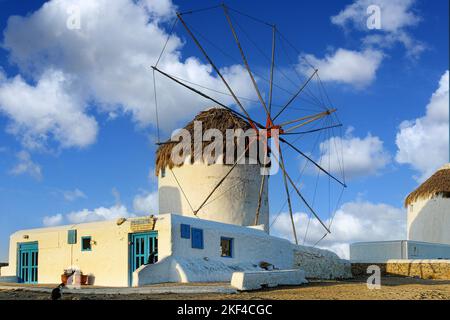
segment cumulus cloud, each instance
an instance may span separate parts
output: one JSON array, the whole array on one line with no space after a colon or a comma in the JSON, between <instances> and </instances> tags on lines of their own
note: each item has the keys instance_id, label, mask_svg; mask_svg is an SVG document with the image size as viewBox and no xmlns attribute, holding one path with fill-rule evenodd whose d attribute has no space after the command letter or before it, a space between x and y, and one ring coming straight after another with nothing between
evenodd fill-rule
<instances>
[{"instance_id":1,"label":"cumulus cloud","mask_svg":"<svg viewBox=\"0 0 450 320\"><path fill-rule=\"evenodd\" d=\"M348 30L351 26L360 31L372 32L362 40L366 46L377 46L383 48L388 48L397 43L402 44L406 49L407 55L416 59L426 48L426 44L413 38L407 31L407 29L415 26L422 20L414 8L416 0L357 0L347 6L336 15L331 17L331 22ZM381 30L375 30L367 28L367 20L370 16L367 12L368 7L374 5L380 8Z\"/></svg>"},{"instance_id":2,"label":"cumulus cloud","mask_svg":"<svg viewBox=\"0 0 450 320\"><path fill-rule=\"evenodd\" d=\"M408 164L420 174L416 179L422 181L429 177L433 172L448 161L449 149L449 71L447 70L442 76L440 80L438 89L433 93L427 106L425 116L411 121L406 121L402 122L396 136L396 143L397 147L396 162L403 164Z\"/></svg>"},{"instance_id":3,"label":"cumulus cloud","mask_svg":"<svg viewBox=\"0 0 450 320\"><path fill-rule=\"evenodd\" d=\"M300 61L307 61L315 67L319 69L320 76L323 81L331 81L351 85L357 88L361 88L370 84L376 77L376 73L383 59L383 54L381 51L368 49L361 51L354 51L340 48L332 53L327 55L323 58L318 58L314 55L308 54L302 56ZM299 71L309 76L311 72L307 64L301 62L298 67Z\"/></svg>"},{"instance_id":4,"label":"cumulus cloud","mask_svg":"<svg viewBox=\"0 0 450 320\"><path fill-rule=\"evenodd\" d=\"M343 165L346 178L351 179L366 176L375 175L389 163L391 159L390 154L384 149L383 142L378 136L373 136L369 133L365 138L354 137L352 134L353 128L349 128L344 137L333 137L325 141L320 144L321 159L331 159L327 168L333 173L341 173Z\"/></svg>"},{"instance_id":5,"label":"cumulus cloud","mask_svg":"<svg viewBox=\"0 0 450 320\"><path fill-rule=\"evenodd\" d=\"M141 214L147 214L145 215L156 214L158 211L158 192L156 191L154 192L145 192L135 196L134 200L133 201L133 208L136 213Z\"/></svg>"},{"instance_id":6,"label":"cumulus cloud","mask_svg":"<svg viewBox=\"0 0 450 320\"><path fill-rule=\"evenodd\" d=\"M11 120L14 133L22 136L22 140L45 140L51 136L64 147L85 146L94 142L98 126L93 116L88 116L88 107L96 107L97 111L112 115L129 115L140 128L155 124L155 119L152 75L150 66L155 63L168 36L166 29L171 28L167 18L172 18L175 10L171 0L134 1L130 0L107 1L73 0L52 0L44 4L41 8L25 17L17 16L10 17L5 30L3 47L9 51L10 60L17 65L22 73L28 75L36 84L27 84L21 76L8 80L1 85L3 98L0 102L1 108ZM162 128L168 130L179 120L188 118L210 104L203 99L157 74L157 87L159 103L162 107L159 114ZM175 33L170 39L158 67L168 73L198 84L222 90L224 86L219 78L213 74L212 68L194 57L182 57L183 42ZM224 75L239 96L254 96L244 68L238 65L231 65L222 68ZM68 8L74 6L80 10L80 29L67 28ZM13 94L26 97L27 104L12 101ZM224 103L232 103L231 97L221 98ZM53 108L57 100L59 109ZM33 119L41 119L33 125ZM27 110L27 116L23 115L23 110Z\"/></svg>"},{"instance_id":7,"label":"cumulus cloud","mask_svg":"<svg viewBox=\"0 0 450 320\"><path fill-rule=\"evenodd\" d=\"M381 203L373 203L366 201L356 201L344 203L336 213L331 225L331 233L319 242L318 246L336 252L340 257L349 259L349 244L354 242L367 241L398 240L406 238L406 214L402 209ZM323 237L326 232L317 219L312 219L308 225L309 216L306 213L300 212L294 214L294 221L301 244L306 233L306 245L313 245ZM271 234L293 240L291 220L288 213L282 213L273 225L271 230ZM325 224L329 226L332 219L326 219Z\"/></svg>"},{"instance_id":8,"label":"cumulus cloud","mask_svg":"<svg viewBox=\"0 0 450 320\"><path fill-rule=\"evenodd\" d=\"M62 147L84 147L94 142L96 138L98 127L96 120L85 113L83 106L79 104L77 97L69 93L67 86L70 81L63 72L48 70L38 80L36 85L28 85L20 75L0 83L0 111L8 116L11 120L7 130L20 137L24 146L30 149L42 148L46 145L48 140L52 138L60 143Z\"/></svg>"},{"instance_id":9,"label":"cumulus cloud","mask_svg":"<svg viewBox=\"0 0 450 320\"><path fill-rule=\"evenodd\" d=\"M18 162L10 171L11 174L16 175L28 174L29 175L37 180L41 180L42 178L42 173L40 165L37 164L32 161L30 154L26 151L19 151L16 156L18 160Z\"/></svg>"}]
</instances>

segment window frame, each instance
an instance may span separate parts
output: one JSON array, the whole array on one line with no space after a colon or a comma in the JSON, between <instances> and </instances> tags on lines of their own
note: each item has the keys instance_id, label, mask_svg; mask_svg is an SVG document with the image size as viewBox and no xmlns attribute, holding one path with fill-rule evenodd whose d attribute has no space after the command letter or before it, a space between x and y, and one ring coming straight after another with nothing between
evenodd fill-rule
<instances>
[{"instance_id":1,"label":"window frame","mask_svg":"<svg viewBox=\"0 0 450 320\"><path fill-rule=\"evenodd\" d=\"M81 251L83 252L88 251L92 251L92 237L90 236L83 236L80 241L81 247ZM83 243L85 239L89 239L89 249L85 249L83 246Z\"/></svg>"},{"instance_id":2,"label":"window frame","mask_svg":"<svg viewBox=\"0 0 450 320\"><path fill-rule=\"evenodd\" d=\"M191 248L196 249L204 249L204 234L203 229L191 227ZM201 241L198 247L196 243L195 242L194 233L197 233L198 231L201 236Z\"/></svg>"},{"instance_id":3,"label":"window frame","mask_svg":"<svg viewBox=\"0 0 450 320\"><path fill-rule=\"evenodd\" d=\"M183 239L190 239L191 237L191 226L188 224L180 224L180 237Z\"/></svg>"},{"instance_id":4,"label":"window frame","mask_svg":"<svg viewBox=\"0 0 450 320\"><path fill-rule=\"evenodd\" d=\"M222 258L233 258L234 256L234 238L222 236L220 238L221 257ZM223 253L222 249L222 240L225 240L230 242L230 255L225 256L221 254Z\"/></svg>"},{"instance_id":5,"label":"window frame","mask_svg":"<svg viewBox=\"0 0 450 320\"><path fill-rule=\"evenodd\" d=\"M68 229L67 232L67 244L71 245L76 244L77 244L77 229Z\"/></svg>"}]
</instances>

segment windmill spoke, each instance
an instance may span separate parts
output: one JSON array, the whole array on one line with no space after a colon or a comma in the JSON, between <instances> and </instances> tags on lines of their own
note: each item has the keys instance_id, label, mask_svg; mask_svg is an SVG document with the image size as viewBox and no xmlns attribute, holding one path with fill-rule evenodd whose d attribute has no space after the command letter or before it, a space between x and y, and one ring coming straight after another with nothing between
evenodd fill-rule
<instances>
[{"instance_id":1,"label":"windmill spoke","mask_svg":"<svg viewBox=\"0 0 450 320\"><path fill-rule=\"evenodd\" d=\"M262 97L259 89L252 73L246 57L238 37L236 32L233 26L227 7L223 3L223 10L231 30L236 43L239 49L241 56L251 80L257 94L259 100L264 108L266 112L268 117L270 118L270 114L265 103L263 98Z\"/></svg>"},{"instance_id":2,"label":"windmill spoke","mask_svg":"<svg viewBox=\"0 0 450 320\"><path fill-rule=\"evenodd\" d=\"M273 77L274 73L275 55L275 49L276 31L276 27L277 26L273 25L272 44L272 53L271 66L270 77L269 96L269 101L268 105L269 115L271 114L272 101L273 93Z\"/></svg>"},{"instance_id":3,"label":"windmill spoke","mask_svg":"<svg viewBox=\"0 0 450 320\"><path fill-rule=\"evenodd\" d=\"M305 120L318 117L320 118L324 116L328 115L336 111L336 109L332 109L323 112L311 115L306 116L296 119L287 121L280 124L278 124L282 127L286 126L287 125Z\"/></svg>"},{"instance_id":4,"label":"windmill spoke","mask_svg":"<svg viewBox=\"0 0 450 320\"><path fill-rule=\"evenodd\" d=\"M188 89L209 100L224 108L243 119L249 122L249 123L253 123L258 127L262 129L266 127L261 124L246 116L236 111L224 104L204 93L182 82L171 75L165 72L154 66L152 66L152 68L161 74L175 82Z\"/></svg>"},{"instance_id":5,"label":"windmill spoke","mask_svg":"<svg viewBox=\"0 0 450 320\"><path fill-rule=\"evenodd\" d=\"M262 195L263 195L266 178L266 175L262 174L261 177L261 181L259 193L258 200L257 208L256 213L254 225L258 225L260 212L262 200Z\"/></svg>"},{"instance_id":6,"label":"windmill spoke","mask_svg":"<svg viewBox=\"0 0 450 320\"><path fill-rule=\"evenodd\" d=\"M274 122L278 117L297 97L303 90L316 74L317 74L318 70L316 68L312 75L308 78L300 88L294 95L285 105L277 114L273 119Z\"/></svg>"},{"instance_id":7,"label":"windmill spoke","mask_svg":"<svg viewBox=\"0 0 450 320\"><path fill-rule=\"evenodd\" d=\"M338 124L336 125L328 126L320 128L310 130L306 131L298 132L281 133L281 134L286 135L300 135L305 134L312 133L320 131L334 128L338 127L342 127L342 124Z\"/></svg>"},{"instance_id":8,"label":"windmill spoke","mask_svg":"<svg viewBox=\"0 0 450 320\"><path fill-rule=\"evenodd\" d=\"M314 210L309 204L298 189L293 181L287 172L285 168L279 159L272 153L272 154L276 160L283 172L283 173L286 177L302 201L313 215L317 218L320 223L325 229L328 233L332 233L329 229L320 218Z\"/></svg>"},{"instance_id":9,"label":"windmill spoke","mask_svg":"<svg viewBox=\"0 0 450 320\"><path fill-rule=\"evenodd\" d=\"M254 225L258 225L259 218L262 200L262 196L264 191L265 182L267 177L267 184L268 182L268 175L266 178L266 174L262 174L260 188L259 192L258 201L256 212ZM266 165L268 149L267 140L267 136L263 141L264 147L263 152L264 150L264 161L262 165Z\"/></svg>"},{"instance_id":10,"label":"windmill spoke","mask_svg":"<svg viewBox=\"0 0 450 320\"><path fill-rule=\"evenodd\" d=\"M223 76L219 69L217 67L206 52L198 40L189 28L186 23L183 19L181 14L177 12L177 15L179 19L182 23L184 27L195 43L205 57L216 72L219 76L225 85L232 96L236 103L249 120L251 125L255 130L256 128L253 123L250 116L239 100L230 86Z\"/></svg>"},{"instance_id":11,"label":"windmill spoke","mask_svg":"<svg viewBox=\"0 0 450 320\"><path fill-rule=\"evenodd\" d=\"M197 209L193 211L195 216L196 215L197 215L199 211L203 208L210 198L214 193L232 172L239 162L245 156L251 145L253 143L258 140L256 136L254 137L256 138L250 140L246 148L242 154L236 160L233 165L230 169L225 175L216 185Z\"/></svg>"},{"instance_id":12,"label":"windmill spoke","mask_svg":"<svg viewBox=\"0 0 450 320\"><path fill-rule=\"evenodd\" d=\"M298 246L298 241L296 229L294 221L292 206L291 201L290 194L287 182L287 175L285 171L286 170L283 170L283 178L287 199L292 227L295 242ZM280 153L280 159L283 166L283 168L285 168L285 163L282 154L281 147L279 151Z\"/></svg>"},{"instance_id":13,"label":"windmill spoke","mask_svg":"<svg viewBox=\"0 0 450 320\"><path fill-rule=\"evenodd\" d=\"M286 140L284 138L280 137L280 141L284 142L294 150L300 154L315 165L315 166L326 174L334 180L340 184L345 187L347 187L346 184L342 182L331 174L321 166L303 152L293 145Z\"/></svg>"}]
</instances>

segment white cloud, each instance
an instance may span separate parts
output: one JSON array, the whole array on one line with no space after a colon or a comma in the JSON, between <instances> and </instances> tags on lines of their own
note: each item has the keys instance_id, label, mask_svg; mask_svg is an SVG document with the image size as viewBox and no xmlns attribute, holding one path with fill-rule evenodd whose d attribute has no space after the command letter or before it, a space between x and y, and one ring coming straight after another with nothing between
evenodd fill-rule
<instances>
[{"instance_id":1,"label":"white cloud","mask_svg":"<svg viewBox=\"0 0 450 320\"><path fill-rule=\"evenodd\" d=\"M47 227L61 225L63 221L63 217L62 214L56 214L58 215L50 216L45 216L43 219L43 225Z\"/></svg>"},{"instance_id":2,"label":"white cloud","mask_svg":"<svg viewBox=\"0 0 450 320\"><path fill-rule=\"evenodd\" d=\"M36 85L28 85L20 75L0 83L0 112L6 114L11 120L7 130L20 137L23 145L29 149L44 148L51 137L60 143L62 147L84 147L94 142L96 138L98 127L94 118L85 114L82 106L78 103L78 99L67 90L69 79L62 72L49 70L39 78Z\"/></svg>"},{"instance_id":3,"label":"white cloud","mask_svg":"<svg viewBox=\"0 0 450 320\"><path fill-rule=\"evenodd\" d=\"M72 201L76 200L80 198L86 198L86 195L82 191L77 188L73 190L63 191L63 193L64 199L68 201Z\"/></svg>"},{"instance_id":4,"label":"white cloud","mask_svg":"<svg viewBox=\"0 0 450 320\"><path fill-rule=\"evenodd\" d=\"M343 258L349 259L349 244L354 242L367 241L398 240L406 238L406 214L402 209L381 203L373 203L360 200L346 203L337 211L331 226L331 233L318 244L319 247L329 249L334 251ZM271 234L293 240L291 221L288 213L282 213L272 227ZM306 245L314 245L326 232L317 219L312 219L309 225L306 241ZM306 232L309 219L307 213L294 213L294 222L297 229L297 233L301 243ZM324 224L329 225L331 221L327 219Z\"/></svg>"},{"instance_id":5,"label":"white cloud","mask_svg":"<svg viewBox=\"0 0 450 320\"><path fill-rule=\"evenodd\" d=\"M349 5L335 16L331 17L332 23L344 27L348 27L349 24L360 30L372 31L367 28L367 17L368 19L367 8L371 5L376 5L380 7L381 11L381 29L390 32L395 32L404 28L417 25L422 19L414 12L412 8L416 1L414 0L356 0L355 2Z\"/></svg>"},{"instance_id":6,"label":"white cloud","mask_svg":"<svg viewBox=\"0 0 450 320\"><path fill-rule=\"evenodd\" d=\"M354 137L352 134L353 127L348 129L344 137L333 137L325 141L320 144L320 149L321 157L325 163L330 158L329 167L325 168L333 173L341 173L343 167L347 179L349 179L377 174L382 169L389 163L391 158L389 154L383 146L383 142L379 137L373 136L369 133L365 138Z\"/></svg>"},{"instance_id":7,"label":"white cloud","mask_svg":"<svg viewBox=\"0 0 450 320\"><path fill-rule=\"evenodd\" d=\"M30 154L26 151L19 151L16 156L18 160L18 162L10 171L11 174L16 175L28 174L29 175L37 180L41 180L42 176L41 167L37 164L32 161Z\"/></svg>"},{"instance_id":8,"label":"white cloud","mask_svg":"<svg viewBox=\"0 0 450 320\"><path fill-rule=\"evenodd\" d=\"M12 97L13 92L21 96L26 93L28 105L23 105L9 99L0 103L13 124L21 129L15 132L26 138L31 135L34 140L45 140L51 135L65 147L85 146L95 141L97 125L93 117L87 115L88 105L110 115L130 115L140 128L155 124L154 101L151 65L155 63L167 38L165 28L170 29L167 19L173 17L174 7L169 0L151 0L143 1L121 0L110 1L104 0L93 1L89 0L53 0L46 3L38 10L25 17L11 16L4 32L4 48L9 51L11 61L19 66L21 72L28 75L37 83L36 87L26 84L20 76L2 86L5 97ZM187 119L211 103L157 74L157 86L159 104L164 107L159 109L160 123L163 129L170 130L178 120ZM181 51L184 42L175 34L168 43L158 68L187 80L220 90L225 90L220 78L214 75L211 67L192 57L182 58ZM230 66L223 69L224 74L238 95L254 97L254 93L243 66ZM68 18L67 8L76 5L80 10L81 24L80 29L70 29L65 26ZM231 98L220 96L220 100L226 103L232 103ZM58 105L60 112L54 110L55 100L61 100ZM24 109L31 110L25 120L23 113ZM35 124L28 118L43 119ZM73 119L68 124L65 117Z\"/></svg>"},{"instance_id":9,"label":"white cloud","mask_svg":"<svg viewBox=\"0 0 450 320\"><path fill-rule=\"evenodd\" d=\"M158 212L158 192L156 191L154 192L146 192L135 196L134 200L133 201L133 208L135 212L146 215L155 214Z\"/></svg>"},{"instance_id":10,"label":"white cloud","mask_svg":"<svg viewBox=\"0 0 450 320\"><path fill-rule=\"evenodd\" d=\"M357 88L361 88L367 86L375 79L377 71L383 59L383 54L381 51L368 49L361 51L354 51L340 48L333 53L327 55L321 59L309 54L307 54L301 57L300 61L304 61L306 60L315 67L319 69L320 78L324 81L330 81L352 85ZM300 71L306 75L310 75L311 71L309 67L305 63L301 63L298 67Z\"/></svg>"},{"instance_id":11,"label":"white cloud","mask_svg":"<svg viewBox=\"0 0 450 320\"><path fill-rule=\"evenodd\" d=\"M74 224L99 221L115 219L123 217L125 218L143 215L158 214L158 192L142 192L134 197L133 204L133 212L130 212L126 206L120 203L120 195L114 187L112 192L115 199L115 204L109 207L100 207L93 209L84 209L63 214L59 213L52 216L45 216L43 219L44 226L52 226L64 224ZM81 197L86 197L83 192L78 189L74 189L76 190L64 193L64 197L68 196L68 199L75 199Z\"/></svg>"},{"instance_id":12,"label":"white cloud","mask_svg":"<svg viewBox=\"0 0 450 320\"><path fill-rule=\"evenodd\" d=\"M383 48L390 48L396 43L400 43L404 46L409 57L416 58L426 49L426 45L420 41L413 38L407 31L407 29L416 26L421 20L421 18L414 9L415 0L357 0L331 18L332 23L347 29L351 26L360 31L364 31L372 33L363 39L363 43L368 47L376 46ZM367 20L369 16L367 13L367 8L372 5L376 5L380 7L381 23L381 30L367 29Z\"/></svg>"},{"instance_id":13,"label":"white cloud","mask_svg":"<svg viewBox=\"0 0 450 320\"><path fill-rule=\"evenodd\" d=\"M135 216L129 212L125 206L121 205L114 205L110 207L102 207L96 208L92 210L86 209L71 212L64 215L60 213L52 216L45 216L43 219L43 226L53 226L65 224L74 224L92 222L105 220L116 219L121 217L125 218Z\"/></svg>"},{"instance_id":14,"label":"white cloud","mask_svg":"<svg viewBox=\"0 0 450 320\"><path fill-rule=\"evenodd\" d=\"M100 207L93 210L85 209L78 211L71 212L66 215L66 219L71 223L80 223L98 221L104 220L115 219L122 217L126 218L127 217L131 216L126 207L122 205L115 205L108 208L104 207Z\"/></svg>"},{"instance_id":15,"label":"white cloud","mask_svg":"<svg viewBox=\"0 0 450 320\"><path fill-rule=\"evenodd\" d=\"M448 161L449 148L449 72L448 69L442 76L439 82L439 87L432 95L430 101L427 106L425 116L411 121L406 121L402 122L396 136L397 151L396 158L398 163L411 165L414 169L420 173L419 181L422 181L429 177L434 171Z\"/></svg>"}]
</instances>

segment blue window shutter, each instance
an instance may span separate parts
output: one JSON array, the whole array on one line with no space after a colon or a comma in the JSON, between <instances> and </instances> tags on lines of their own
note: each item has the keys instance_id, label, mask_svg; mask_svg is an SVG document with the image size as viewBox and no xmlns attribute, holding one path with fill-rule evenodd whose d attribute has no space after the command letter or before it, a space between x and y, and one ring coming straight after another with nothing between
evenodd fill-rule
<instances>
[{"instance_id":1,"label":"blue window shutter","mask_svg":"<svg viewBox=\"0 0 450 320\"><path fill-rule=\"evenodd\" d=\"M181 224L181 238L190 239L190 235L191 231L190 229L190 225L185 224Z\"/></svg>"},{"instance_id":2,"label":"blue window shutter","mask_svg":"<svg viewBox=\"0 0 450 320\"><path fill-rule=\"evenodd\" d=\"M68 230L68 244L76 244L77 242L77 230Z\"/></svg>"},{"instance_id":3,"label":"blue window shutter","mask_svg":"<svg viewBox=\"0 0 450 320\"><path fill-rule=\"evenodd\" d=\"M203 237L203 229L191 228L192 242L192 248L202 249L204 248Z\"/></svg>"}]
</instances>

